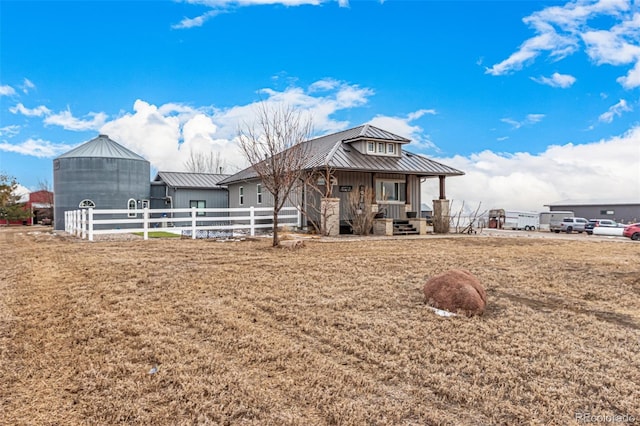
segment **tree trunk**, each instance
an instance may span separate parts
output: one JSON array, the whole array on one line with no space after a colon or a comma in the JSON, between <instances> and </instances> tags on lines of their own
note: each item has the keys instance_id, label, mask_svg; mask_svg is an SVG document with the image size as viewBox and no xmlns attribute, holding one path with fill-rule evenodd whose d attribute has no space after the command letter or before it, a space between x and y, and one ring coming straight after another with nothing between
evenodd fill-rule
<instances>
[{"instance_id":1,"label":"tree trunk","mask_svg":"<svg viewBox=\"0 0 640 426\"><path fill-rule=\"evenodd\" d=\"M273 216L273 237L272 246L276 248L279 244L278 231L278 212L274 207Z\"/></svg>"}]
</instances>

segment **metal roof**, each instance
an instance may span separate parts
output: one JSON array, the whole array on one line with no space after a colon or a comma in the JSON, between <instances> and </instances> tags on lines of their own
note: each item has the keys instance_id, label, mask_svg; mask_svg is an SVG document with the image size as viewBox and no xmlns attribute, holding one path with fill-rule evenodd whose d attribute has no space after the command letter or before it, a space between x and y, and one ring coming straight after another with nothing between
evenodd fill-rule
<instances>
[{"instance_id":1,"label":"metal roof","mask_svg":"<svg viewBox=\"0 0 640 426\"><path fill-rule=\"evenodd\" d=\"M438 175L451 176L464 175L464 172L429 159L426 157L403 150L400 157L373 155L363 154L349 144L358 140L389 141L402 144L410 143L410 140L370 125L362 125L357 127L304 142L302 147L309 159L303 169L307 170L325 166L337 170L361 171L387 173L394 173L427 176L434 176ZM223 184L257 178L257 175L251 166L224 180Z\"/></svg>"},{"instance_id":2,"label":"metal roof","mask_svg":"<svg viewBox=\"0 0 640 426\"><path fill-rule=\"evenodd\" d=\"M143 157L124 147L111 139L107 135L101 134L99 136L57 157L58 159L67 158L89 157L98 158L112 158L138 160L147 161Z\"/></svg>"},{"instance_id":3,"label":"metal roof","mask_svg":"<svg viewBox=\"0 0 640 426\"><path fill-rule=\"evenodd\" d=\"M628 199L624 200L618 199L608 199L604 198L597 200L586 200L568 199L547 204L545 206L553 207L566 206L595 206L618 205L633 206L640 205L640 200L636 200Z\"/></svg>"},{"instance_id":4,"label":"metal roof","mask_svg":"<svg viewBox=\"0 0 640 426\"><path fill-rule=\"evenodd\" d=\"M185 172L161 172L163 171L159 172L153 182L164 182L167 186L175 188L221 188L223 187L218 183L231 175L225 174L197 173Z\"/></svg>"}]
</instances>

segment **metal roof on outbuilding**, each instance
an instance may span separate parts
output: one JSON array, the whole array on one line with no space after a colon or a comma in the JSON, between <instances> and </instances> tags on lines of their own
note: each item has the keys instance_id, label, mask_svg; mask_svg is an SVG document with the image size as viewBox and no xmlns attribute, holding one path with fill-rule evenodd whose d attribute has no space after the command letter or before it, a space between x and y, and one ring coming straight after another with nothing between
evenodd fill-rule
<instances>
[{"instance_id":1,"label":"metal roof on outbuilding","mask_svg":"<svg viewBox=\"0 0 640 426\"><path fill-rule=\"evenodd\" d=\"M230 177L230 175L226 174L195 173L189 172L168 172L160 171L157 175L153 182L164 182L167 186L175 188L223 188L219 183L226 178Z\"/></svg>"},{"instance_id":2,"label":"metal roof on outbuilding","mask_svg":"<svg viewBox=\"0 0 640 426\"><path fill-rule=\"evenodd\" d=\"M107 158L126 159L148 161L144 158L114 141L104 134L100 134L99 136L57 157L57 159L86 157L97 158Z\"/></svg>"},{"instance_id":3,"label":"metal roof on outbuilding","mask_svg":"<svg viewBox=\"0 0 640 426\"><path fill-rule=\"evenodd\" d=\"M410 140L370 125L362 125L357 127L307 141L302 144L305 154L309 159L303 168L308 170L316 168L330 167L336 170L359 171L406 174L426 176L433 176L437 175L450 176L464 175L464 172L429 159L421 155L402 150L400 157L372 155L367 155L358 151L351 143L360 140L370 140L392 142L403 144L409 143ZM257 175L251 166L226 179L221 183L225 184L256 178Z\"/></svg>"}]
</instances>

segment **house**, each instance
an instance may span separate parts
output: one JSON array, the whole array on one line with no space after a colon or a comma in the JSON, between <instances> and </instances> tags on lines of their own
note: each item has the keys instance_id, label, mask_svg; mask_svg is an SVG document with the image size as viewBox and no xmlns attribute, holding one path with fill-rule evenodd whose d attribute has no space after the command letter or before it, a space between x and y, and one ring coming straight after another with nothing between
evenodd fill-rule
<instances>
[{"instance_id":1,"label":"house","mask_svg":"<svg viewBox=\"0 0 640 426\"><path fill-rule=\"evenodd\" d=\"M389 223L410 220L418 222L427 220L421 218L421 182L426 179L439 179L439 200L433 200L434 215L444 217L449 215L449 206L445 193L445 177L462 176L464 172L403 149L412 141L371 125L362 125L357 127L303 142L303 150L306 162L302 169L308 174L320 171L329 172L331 177L331 197L337 204L339 227L333 227L335 233L340 229L341 234L349 232L350 209L348 204L353 202L354 194L364 194L368 188L375 196L374 203L376 209ZM229 188L229 207L270 206L271 200L253 167L249 167L219 182ZM311 212L320 212L320 197L312 195L304 183L294 190L292 203L299 203L310 221L314 219ZM327 185L321 177L317 185ZM388 234L388 225L383 233Z\"/></svg>"},{"instance_id":2,"label":"house","mask_svg":"<svg viewBox=\"0 0 640 426\"><path fill-rule=\"evenodd\" d=\"M582 217L588 219L610 219L622 223L635 223L640 221L640 202L636 202L615 200L563 200L545 205L551 211L573 211L576 217Z\"/></svg>"},{"instance_id":3,"label":"house","mask_svg":"<svg viewBox=\"0 0 640 426\"><path fill-rule=\"evenodd\" d=\"M151 191L150 204L151 209L176 208L228 208L227 188L218 184L230 175L222 174L159 171L151 184Z\"/></svg>"}]
</instances>

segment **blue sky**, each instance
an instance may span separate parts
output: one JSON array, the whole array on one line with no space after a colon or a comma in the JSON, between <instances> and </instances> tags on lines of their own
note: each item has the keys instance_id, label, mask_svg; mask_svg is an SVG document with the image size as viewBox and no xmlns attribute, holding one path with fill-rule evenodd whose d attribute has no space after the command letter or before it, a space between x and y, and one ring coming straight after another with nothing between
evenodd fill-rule
<instances>
[{"instance_id":1,"label":"blue sky","mask_svg":"<svg viewBox=\"0 0 640 426\"><path fill-rule=\"evenodd\" d=\"M102 132L150 160L157 170L182 170L190 152L221 152L228 173L245 166L234 141L238 124L250 120L257 102L284 102L311 113L317 135L369 123L412 139L408 149L465 171L465 177L447 179L447 197L474 207L544 210L544 204L565 199L640 201L640 2L629 0L555 2L529 1L352 1L293 0L87 1L0 1L0 170L16 177L21 185L33 190L44 180L52 184L52 159ZM424 185L424 199L437 198L437 184Z\"/></svg>"}]
</instances>

